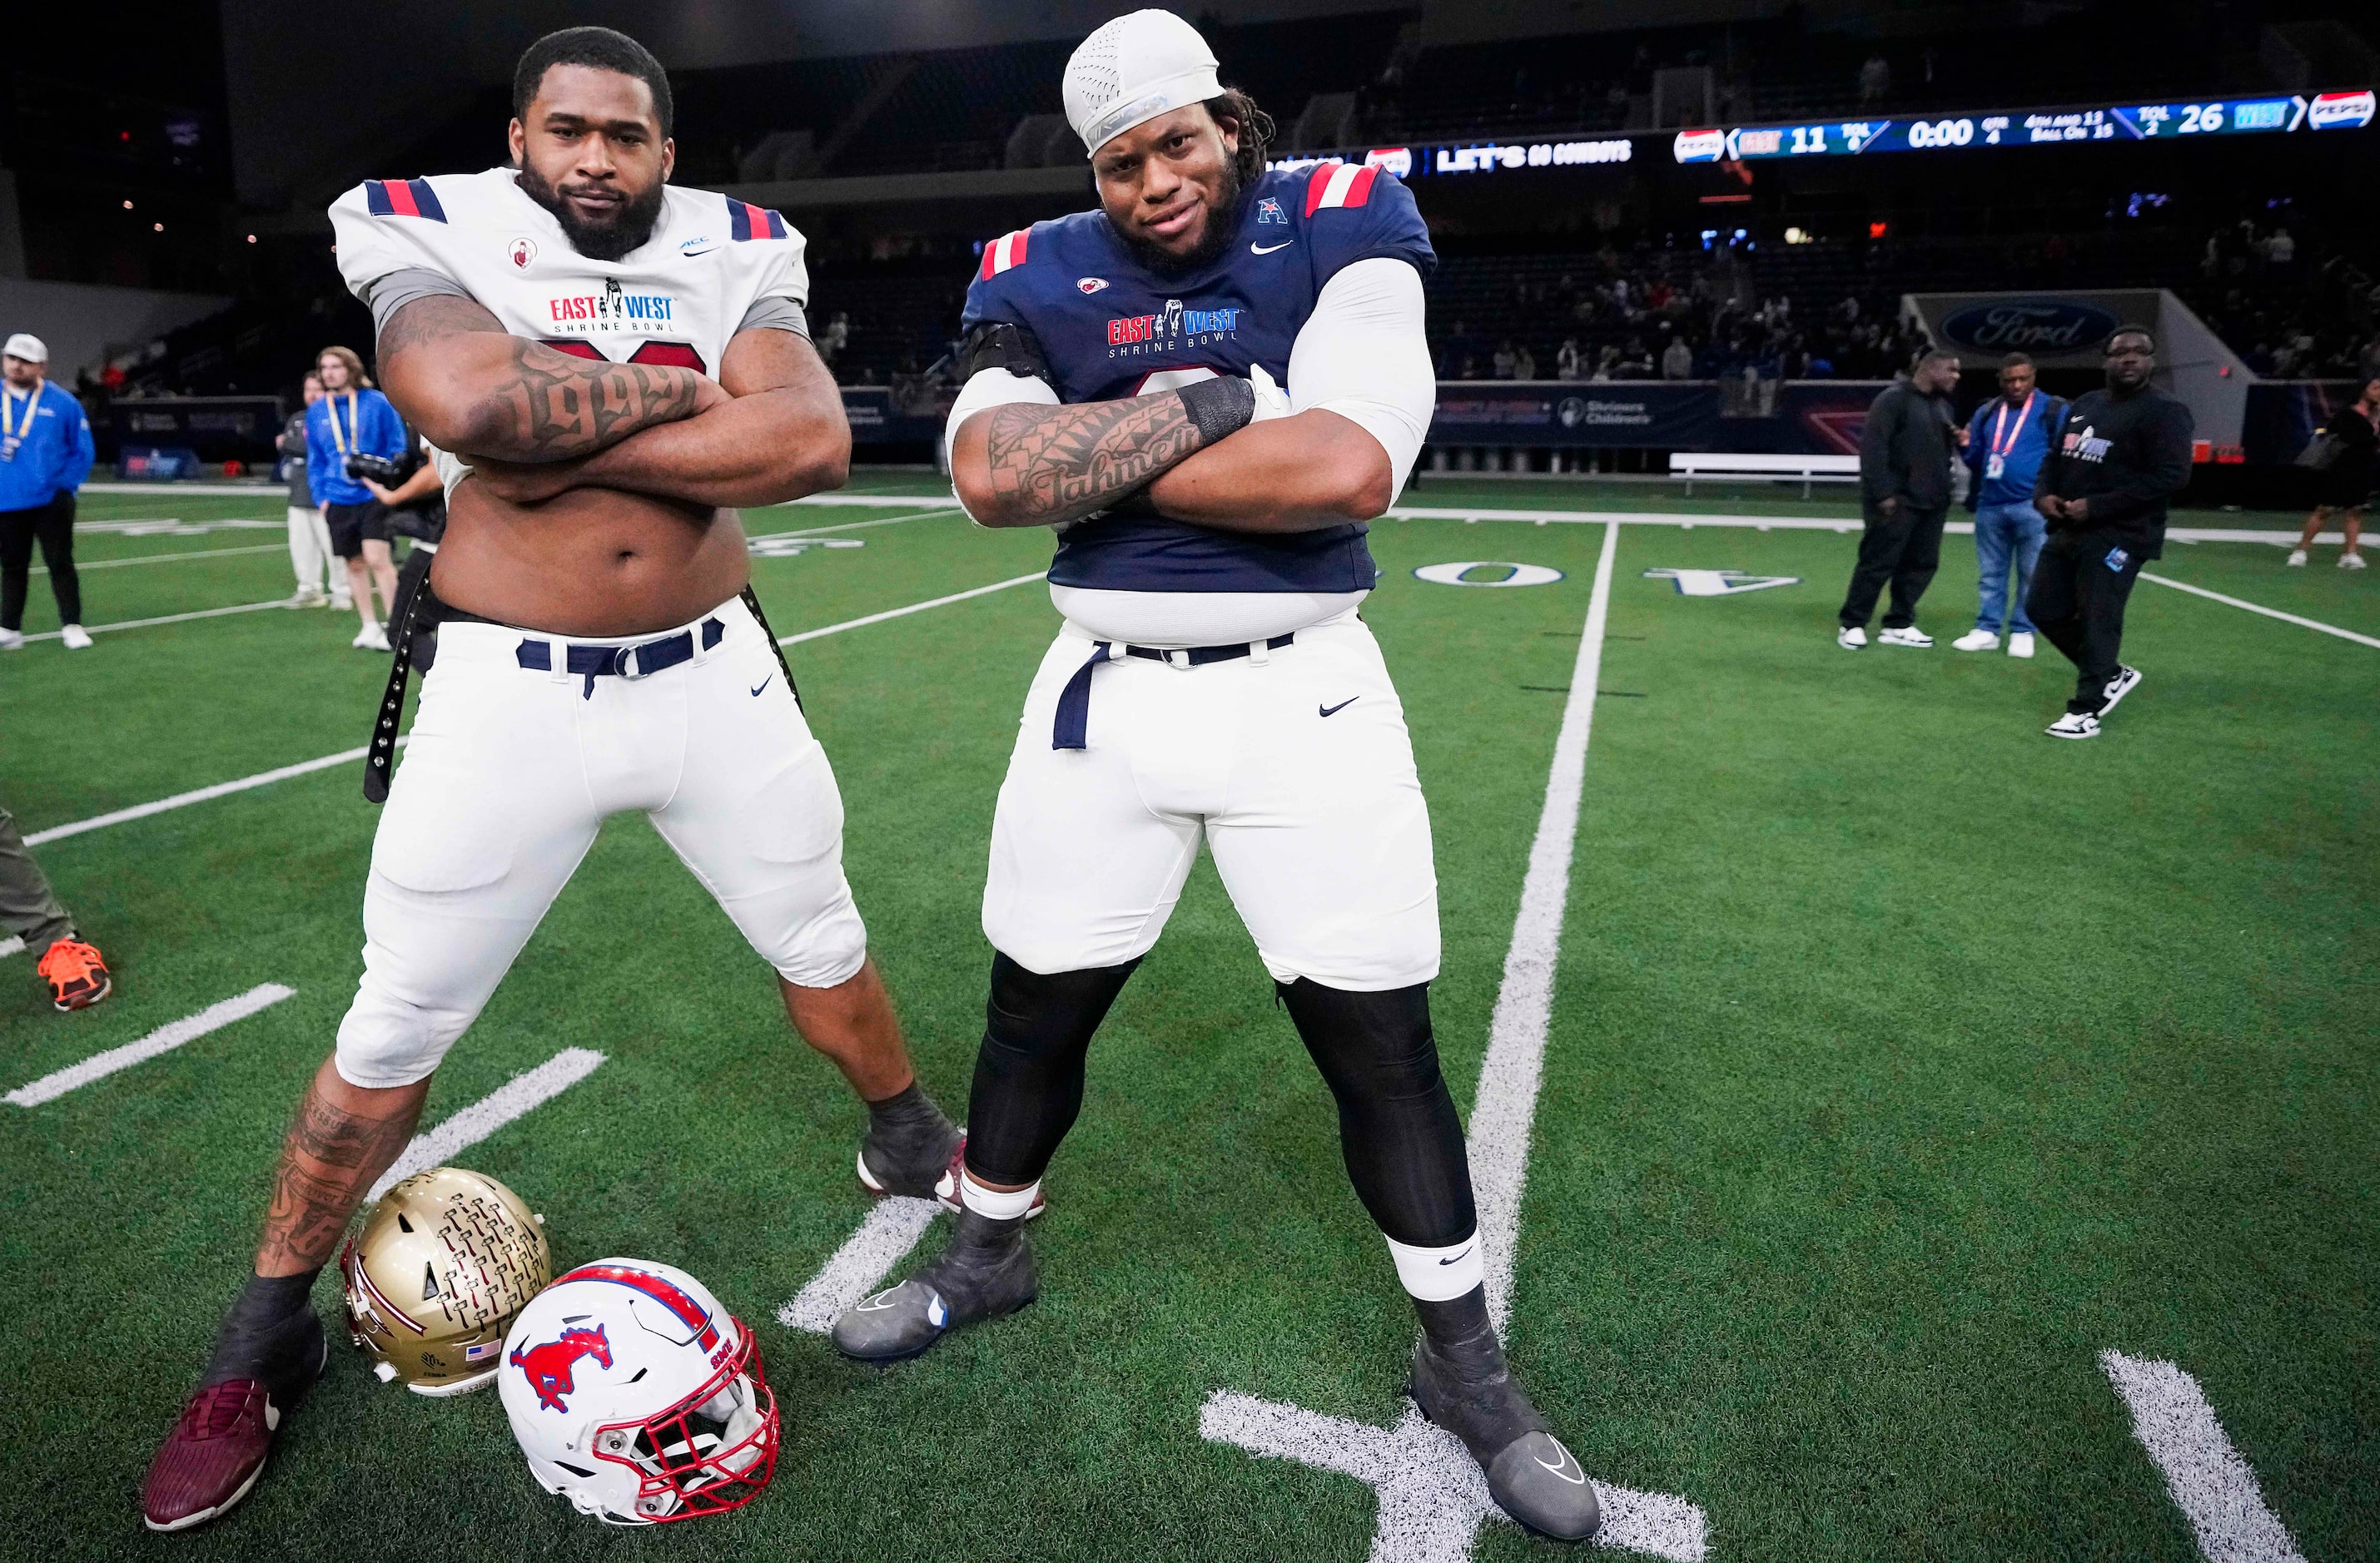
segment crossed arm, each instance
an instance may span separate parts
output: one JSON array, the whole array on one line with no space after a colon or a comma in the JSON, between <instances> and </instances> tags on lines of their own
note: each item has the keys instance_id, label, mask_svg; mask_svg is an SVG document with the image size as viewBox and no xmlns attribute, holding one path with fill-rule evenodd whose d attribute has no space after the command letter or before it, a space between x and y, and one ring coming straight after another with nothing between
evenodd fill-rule
<instances>
[{"instance_id":1,"label":"crossed arm","mask_svg":"<svg viewBox=\"0 0 2380 1563\"><path fill-rule=\"evenodd\" d=\"M847 479L850 440L838 390L806 339L794 333L761 328L740 332L729 344L716 382L687 369L582 359L504 332L493 315L469 299L442 295L419 298L397 310L380 337L380 360L388 394L432 443L472 465L472 478L504 499L531 504L577 487L626 490L706 506L767 505L839 485Z\"/></svg>"}]
</instances>

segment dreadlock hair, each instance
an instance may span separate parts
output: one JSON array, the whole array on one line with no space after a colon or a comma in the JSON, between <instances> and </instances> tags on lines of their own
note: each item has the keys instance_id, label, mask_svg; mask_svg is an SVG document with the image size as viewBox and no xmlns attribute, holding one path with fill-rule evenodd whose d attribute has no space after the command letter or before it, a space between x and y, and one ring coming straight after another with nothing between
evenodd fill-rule
<instances>
[{"instance_id":1,"label":"dreadlock hair","mask_svg":"<svg viewBox=\"0 0 2380 1563\"><path fill-rule=\"evenodd\" d=\"M1277 131L1275 121L1243 91L1232 87L1217 97L1204 101L1204 106L1218 124L1231 127L1239 142L1233 166L1241 188L1245 189L1267 172L1268 153Z\"/></svg>"}]
</instances>

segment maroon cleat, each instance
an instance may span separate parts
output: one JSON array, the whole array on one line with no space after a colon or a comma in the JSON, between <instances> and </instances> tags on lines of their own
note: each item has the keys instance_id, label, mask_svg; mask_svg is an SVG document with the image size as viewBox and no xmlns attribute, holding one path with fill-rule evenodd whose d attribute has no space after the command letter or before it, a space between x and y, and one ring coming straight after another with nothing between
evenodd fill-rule
<instances>
[{"instance_id":1,"label":"maroon cleat","mask_svg":"<svg viewBox=\"0 0 2380 1563\"><path fill-rule=\"evenodd\" d=\"M287 1397L275 1395L258 1378L237 1378L203 1387L190 1397L153 1460L142 1488L143 1519L148 1530L177 1533L207 1522L235 1507L253 1489L267 1461L276 1431L327 1364L327 1344L317 1320L309 1333L309 1369L298 1375Z\"/></svg>"}]
</instances>

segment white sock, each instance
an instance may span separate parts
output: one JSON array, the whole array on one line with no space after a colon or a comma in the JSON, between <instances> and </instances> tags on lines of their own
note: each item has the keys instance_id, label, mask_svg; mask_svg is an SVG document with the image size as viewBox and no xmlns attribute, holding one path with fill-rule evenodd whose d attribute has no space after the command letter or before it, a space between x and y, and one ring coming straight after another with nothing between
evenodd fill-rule
<instances>
[{"instance_id":1,"label":"white sock","mask_svg":"<svg viewBox=\"0 0 2380 1563\"><path fill-rule=\"evenodd\" d=\"M961 1201L965 1208L992 1219L1014 1219L1026 1216L1039 1191L1039 1181L1021 1190L1012 1192L994 1190L980 1183L963 1167L961 1173Z\"/></svg>"},{"instance_id":2,"label":"white sock","mask_svg":"<svg viewBox=\"0 0 2380 1563\"><path fill-rule=\"evenodd\" d=\"M1485 1270L1476 1231L1454 1245L1433 1248L1408 1245L1384 1236L1404 1290L1419 1301L1444 1302L1461 1297L1483 1283Z\"/></svg>"}]
</instances>

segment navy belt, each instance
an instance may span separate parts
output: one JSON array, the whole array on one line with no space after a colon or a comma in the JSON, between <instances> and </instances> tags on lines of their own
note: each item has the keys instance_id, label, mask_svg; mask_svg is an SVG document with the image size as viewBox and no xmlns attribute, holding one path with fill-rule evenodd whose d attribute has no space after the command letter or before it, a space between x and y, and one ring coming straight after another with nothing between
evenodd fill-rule
<instances>
[{"instance_id":1,"label":"navy belt","mask_svg":"<svg viewBox=\"0 0 2380 1563\"><path fill-rule=\"evenodd\" d=\"M1086 750L1087 721L1092 675L1099 666L1119 655L1166 662L1180 670L1252 656L1254 643L1165 649L1096 641L1093 656L1073 675L1061 692L1054 713L1052 749ZM1288 647L1296 639L1293 632L1260 643L1269 650Z\"/></svg>"},{"instance_id":2,"label":"navy belt","mask_svg":"<svg viewBox=\"0 0 2380 1563\"><path fill-rule=\"evenodd\" d=\"M586 677L582 698L591 698L596 678L609 676L638 680L692 660L696 656L692 630L672 636L625 646L571 644L566 647L565 672ZM552 672L552 642L542 638L524 638L516 648L516 660L521 669ZM699 624L703 650L711 649L723 639L724 624L711 617Z\"/></svg>"}]
</instances>

